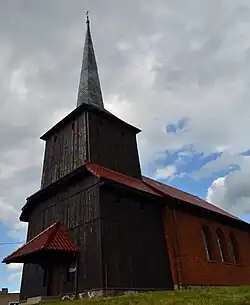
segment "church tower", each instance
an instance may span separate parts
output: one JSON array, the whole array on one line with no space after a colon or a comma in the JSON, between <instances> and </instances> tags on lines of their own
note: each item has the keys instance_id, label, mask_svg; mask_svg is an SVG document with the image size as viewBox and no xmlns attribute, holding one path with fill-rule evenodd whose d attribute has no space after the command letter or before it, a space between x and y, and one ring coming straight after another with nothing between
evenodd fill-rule
<instances>
[{"instance_id":1,"label":"church tower","mask_svg":"<svg viewBox=\"0 0 250 305\"><path fill-rule=\"evenodd\" d=\"M91 36L89 19L87 17L87 27L80 79L76 108L41 137L46 143L41 187L43 188L56 181L80 166L85 162L91 162L122 173L137 178L141 178L141 172L136 139L137 134L140 130L121 120L105 109L102 94L92 40Z\"/></svg>"},{"instance_id":2,"label":"church tower","mask_svg":"<svg viewBox=\"0 0 250 305\"><path fill-rule=\"evenodd\" d=\"M144 289L159 289L172 287L172 282L164 234L162 218L163 203L159 199L160 195L144 183L141 173L136 137L140 130L121 120L105 109L101 89L90 29L90 24L87 17L87 28L76 108L41 137L46 142L41 183L41 188L35 193L28 197L19 219L28 223L27 243L3 260L7 263L24 263L20 295L21 300L36 296L52 296L95 291L102 293L110 291Z\"/></svg>"}]
</instances>

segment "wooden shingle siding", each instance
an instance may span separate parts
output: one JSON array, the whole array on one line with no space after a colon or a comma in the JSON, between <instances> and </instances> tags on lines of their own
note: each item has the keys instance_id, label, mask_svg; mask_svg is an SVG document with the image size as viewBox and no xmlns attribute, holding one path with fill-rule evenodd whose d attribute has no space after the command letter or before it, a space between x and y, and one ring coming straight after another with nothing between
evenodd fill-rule
<instances>
[{"instance_id":1,"label":"wooden shingle siding","mask_svg":"<svg viewBox=\"0 0 250 305\"><path fill-rule=\"evenodd\" d=\"M122 173L133 177L140 178L141 176L141 172L138 152L135 132L124 125L120 123L115 123L106 118L101 117L94 113L89 113L89 134L90 156L89 161L102 166Z\"/></svg>"},{"instance_id":2,"label":"wooden shingle siding","mask_svg":"<svg viewBox=\"0 0 250 305\"><path fill-rule=\"evenodd\" d=\"M153 201L146 197L138 196L130 192L112 189L109 188L102 187L100 191L100 204L102 219L102 229L103 267L105 271L103 275L103 282L107 284L108 288L122 288L126 287L132 289L137 288L142 289L147 288L164 289L168 289L172 288L172 282L167 250L163 231L162 212L163 208L162 204Z\"/></svg>"},{"instance_id":3,"label":"wooden shingle siding","mask_svg":"<svg viewBox=\"0 0 250 305\"><path fill-rule=\"evenodd\" d=\"M62 222L69 231L69 234L74 242L80 246L80 254L79 277L87 276L86 281L80 281L80 288L84 289L93 286L101 286L101 257L99 253L100 249L99 243L100 241L99 227L100 217L98 213L99 196L98 179L89 175L84 181L80 181L76 184L69 186L67 190L63 190L52 197L42 202L35 208L30 216L29 229L29 240L41 232L45 228L58 221ZM24 265L21 294L26 297L32 296L36 293L40 294L43 293L45 288L40 284L32 283L31 279L35 273L38 283L42 283L43 272L38 265ZM55 274L56 285L62 289L57 292L66 293L70 289L71 285L65 282L66 265L64 268L59 268Z\"/></svg>"},{"instance_id":4,"label":"wooden shingle siding","mask_svg":"<svg viewBox=\"0 0 250 305\"><path fill-rule=\"evenodd\" d=\"M43 188L56 181L72 171L84 163L87 158L86 151L87 153L87 143L86 124L87 126L86 117L86 113L84 112L75 120L64 126L64 128L58 131L54 134L46 141L45 150L43 170L41 185L42 189Z\"/></svg>"}]
</instances>

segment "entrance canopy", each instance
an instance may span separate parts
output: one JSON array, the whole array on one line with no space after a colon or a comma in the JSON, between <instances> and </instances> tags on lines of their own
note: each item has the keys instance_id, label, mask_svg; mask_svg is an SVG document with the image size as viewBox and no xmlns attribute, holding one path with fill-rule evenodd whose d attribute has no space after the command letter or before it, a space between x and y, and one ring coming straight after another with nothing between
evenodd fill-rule
<instances>
[{"instance_id":1,"label":"entrance canopy","mask_svg":"<svg viewBox=\"0 0 250 305\"><path fill-rule=\"evenodd\" d=\"M33 238L4 259L2 262L7 264L12 263L33 263L38 264L42 263L47 259L53 258L53 257L58 259L58 254L62 254L63 254L63 257L75 255L78 250L78 248L73 242L68 234L67 230L58 222L52 225Z\"/></svg>"}]
</instances>

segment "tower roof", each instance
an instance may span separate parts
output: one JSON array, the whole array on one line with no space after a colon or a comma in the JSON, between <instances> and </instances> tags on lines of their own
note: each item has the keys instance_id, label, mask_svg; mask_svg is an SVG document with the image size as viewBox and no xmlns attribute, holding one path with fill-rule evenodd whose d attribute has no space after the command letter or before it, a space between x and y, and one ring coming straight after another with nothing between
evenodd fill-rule
<instances>
[{"instance_id":1,"label":"tower roof","mask_svg":"<svg viewBox=\"0 0 250 305\"><path fill-rule=\"evenodd\" d=\"M83 104L90 104L99 107L100 109L104 109L104 107L101 89L98 73L98 70L94 52L93 44L91 36L89 19L87 14L87 20L86 22L87 26L85 42L83 54L82 66L81 71L79 87L78 92L77 103L77 107Z\"/></svg>"}]
</instances>

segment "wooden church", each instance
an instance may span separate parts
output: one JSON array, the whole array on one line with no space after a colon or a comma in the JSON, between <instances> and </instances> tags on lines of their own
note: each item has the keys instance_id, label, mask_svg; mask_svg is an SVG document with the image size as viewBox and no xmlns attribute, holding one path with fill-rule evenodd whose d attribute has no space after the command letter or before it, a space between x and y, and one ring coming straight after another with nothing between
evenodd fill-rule
<instances>
[{"instance_id":1,"label":"wooden church","mask_svg":"<svg viewBox=\"0 0 250 305\"><path fill-rule=\"evenodd\" d=\"M210 204L195 196L142 176L136 139L139 129L123 121L108 111L104 107L90 30L88 19L77 103L77 107L40 138L46 142L40 190L29 197L21 213L20 220L28 223L27 243L3 259L4 263L24 263L20 296L21 300L36 296L63 296L69 294L87 293L93 291L102 295L131 291L178 289L185 287L212 285L235 285L250 284L250 225L217 207Z\"/></svg>"}]
</instances>

